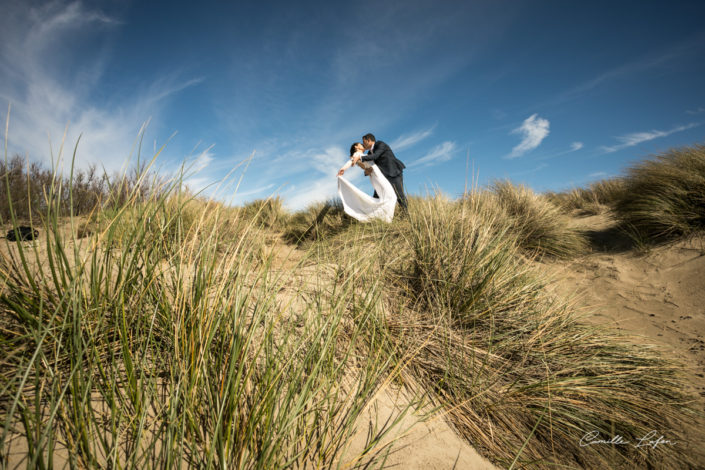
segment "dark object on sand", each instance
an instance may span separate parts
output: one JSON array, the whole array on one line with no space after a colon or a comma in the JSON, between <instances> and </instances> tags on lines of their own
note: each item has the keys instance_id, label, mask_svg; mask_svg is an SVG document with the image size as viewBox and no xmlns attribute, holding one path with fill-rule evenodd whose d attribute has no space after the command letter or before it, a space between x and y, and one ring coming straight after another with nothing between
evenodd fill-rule
<instances>
[{"instance_id":1,"label":"dark object on sand","mask_svg":"<svg viewBox=\"0 0 705 470\"><path fill-rule=\"evenodd\" d=\"M39 233L37 230L32 228L28 226L19 226L12 229L7 232L6 238L11 241L24 241L33 240L39 237Z\"/></svg>"}]
</instances>

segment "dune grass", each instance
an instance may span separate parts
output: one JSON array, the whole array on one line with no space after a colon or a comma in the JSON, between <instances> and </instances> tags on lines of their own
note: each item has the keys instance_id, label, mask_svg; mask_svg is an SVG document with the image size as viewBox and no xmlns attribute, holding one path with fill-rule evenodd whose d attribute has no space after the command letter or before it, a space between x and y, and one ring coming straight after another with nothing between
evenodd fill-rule
<instances>
[{"instance_id":1,"label":"dune grass","mask_svg":"<svg viewBox=\"0 0 705 470\"><path fill-rule=\"evenodd\" d=\"M497 181L492 185L491 189L497 200L498 209L504 211L511 225L510 232L515 235L522 250L532 256L570 257L576 255L583 254L587 248L587 242L585 236L570 225L570 219L553 204L545 198L535 193L524 186L517 186L508 181ZM491 203L487 208L494 208ZM505 236L500 233L500 237Z\"/></svg>"},{"instance_id":2,"label":"dune grass","mask_svg":"<svg viewBox=\"0 0 705 470\"><path fill-rule=\"evenodd\" d=\"M289 215L283 205L283 200L278 196L265 199L259 199L248 203L239 209L239 217L248 220L254 220L258 226L276 231L281 231L287 226Z\"/></svg>"},{"instance_id":3,"label":"dune grass","mask_svg":"<svg viewBox=\"0 0 705 470\"><path fill-rule=\"evenodd\" d=\"M34 223L42 233L39 241L4 245L0 251L0 460L28 467L142 468L186 466L201 468L346 468L383 466L393 443L385 439L396 421L364 430L362 445L351 444L360 434L359 419L381 385L392 383L426 394L461 435L492 461L509 468L695 468L704 459L686 438L694 414L680 365L661 357L655 350L610 331L582 323L571 300L556 297L545 288L549 282L532 261L535 256L567 257L583 252L584 240L551 202L525 188L500 181L488 190L474 189L455 202L439 195L409 198L409 216L390 223L353 223L333 201L288 216L277 199L256 202L245 208L230 208L182 192L180 179L141 184L146 173L115 197L123 201L89 215L90 230L78 238L77 219L66 213L64 179L56 178L48 189L46 209ZM616 434L633 443L653 430L680 444L655 448L611 445L581 446L581 438L594 431L607 441ZM284 268L265 247L277 234L303 248L293 268Z\"/></svg>"},{"instance_id":4,"label":"dune grass","mask_svg":"<svg viewBox=\"0 0 705 470\"><path fill-rule=\"evenodd\" d=\"M368 431L359 455L345 454L359 415L391 370L389 357L369 348L384 338L378 324L379 288L372 285L363 296L355 294L358 279L353 275L325 288L313 288L320 273L314 272L294 283L271 264L272 258L261 259L262 238L251 234L262 224L258 217L240 218L216 203L197 201L181 194L179 180L166 184L144 201L131 193L122 208L101 214L91 235L79 240L69 226L75 221L61 212L59 185L49 187L47 211L36 224L44 235L42 241L14 244L7 242L0 253L0 306L2 359L0 363L0 457L4 463L32 468L74 467L87 468L170 468L183 465L200 468L276 468L374 465L383 460L390 447L379 442L393 422Z\"/></svg>"},{"instance_id":5,"label":"dune grass","mask_svg":"<svg viewBox=\"0 0 705 470\"><path fill-rule=\"evenodd\" d=\"M594 182L590 184L585 188L573 188L572 190L560 192L548 192L544 194L547 199L567 213L582 216L595 215L607 212L613 208L622 197L625 189L625 183L623 178L612 178Z\"/></svg>"},{"instance_id":6,"label":"dune grass","mask_svg":"<svg viewBox=\"0 0 705 470\"><path fill-rule=\"evenodd\" d=\"M655 429L678 440L694 412L686 405L685 382L678 364L663 359L654 350L632 343L612 332L581 323L571 302L554 297L545 290L547 279L519 257L522 233L511 223L498 233L502 217L486 200L492 196L478 190L465 196L462 204L454 204L439 198L429 198L413 208L407 225L403 229L407 246L400 247L402 263L388 277L397 288L393 294L404 313L390 320L391 338L397 339L399 348L418 351L410 363L409 373L444 405L450 422L472 443L503 466L517 465L547 468L558 465L598 468L653 465L658 468L687 468L693 461L686 445L653 452L627 447L606 446L580 447L580 439L586 432L597 431L603 436L620 435L633 442Z\"/></svg>"},{"instance_id":7,"label":"dune grass","mask_svg":"<svg viewBox=\"0 0 705 470\"><path fill-rule=\"evenodd\" d=\"M313 241L317 241L330 238L346 230L352 225L358 224L357 222L345 214L340 200L334 199L321 203L313 204L302 210L298 211L290 216L284 229L283 234L283 238L289 242L299 245L304 245Z\"/></svg>"},{"instance_id":8,"label":"dune grass","mask_svg":"<svg viewBox=\"0 0 705 470\"><path fill-rule=\"evenodd\" d=\"M386 323L394 351L409 351L403 360L406 380L423 388L442 409L442 415L475 447L501 467L530 468L643 468L690 468L702 457L684 437L696 412L690 406L682 366L661 357L656 350L613 332L583 323L570 300L558 298L545 289L550 280L522 255L527 229L518 225L522 219L509 218L494 191L474 190L456 202L439 195L411 199L409 219L397 219L391 224L360 224L321 242L321 259L331 263L352 246L384 247L369 279L382 279L387 316ZM633 444L653 430L680 443L678 447L662 446L657 451L631 446L581 446L581 438L594 431L607 441L617 434Z\"/></svg>"},{"instance_id":9,"label":"dune grass","mask_svg":"<svg viewBox=\"0 0 705 470\"><path fill-rule=\"evenodd\" d=\"M616 212L625 225L635 231L641 239L662 240L691 234L705 229L705 145L694 146L671 149L653 158L641 161L630 167L625 178L625 190L616 207Z\"/></svg>"}]
</instances>

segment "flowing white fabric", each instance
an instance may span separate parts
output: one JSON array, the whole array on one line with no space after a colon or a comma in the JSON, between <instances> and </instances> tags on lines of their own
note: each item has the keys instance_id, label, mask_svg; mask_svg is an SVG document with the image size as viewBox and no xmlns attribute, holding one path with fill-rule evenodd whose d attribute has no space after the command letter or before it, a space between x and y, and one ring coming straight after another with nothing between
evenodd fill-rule
<instances>
[{"instance_id":1,"label":"flowing white fabric","mask_svg":"<svg viewBox=\"0 0 705 470\"><path fill-rule=\"evenodd\" d=\"M342 201L345 213L356 219L364 222L374 219L381 219L387 222L391 222L393 218L397 198L392 186L376 165L369 165L372 169L370 176L371 183L380 198L374 198L362 191L342 176L338 176L338 195Z\"/></svg>"}]
</instances>

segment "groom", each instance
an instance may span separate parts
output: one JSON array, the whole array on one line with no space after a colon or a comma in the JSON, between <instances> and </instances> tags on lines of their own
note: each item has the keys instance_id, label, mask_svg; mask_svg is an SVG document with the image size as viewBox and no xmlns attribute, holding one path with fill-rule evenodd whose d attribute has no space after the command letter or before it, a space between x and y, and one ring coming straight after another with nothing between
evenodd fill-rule
<instances>
[{"instance_id":1,"label":"groom","mask_svg":"<svg viewBox=\"0 0 705 470\"><path fill-rule=\"evenodd\" d=\"M352 162L354 166L359 159L363 161L370 161L374 162L393 187L397 196L397 202L400 206L402 210L402 214L406 214L408 210L406 198L404 194L403 183L403 170L405 166L401 161L397 159L389 146L384 142L376 140L374 134L368 133L362 137L363 148L369 152L360 158L356 157ZM375 190L373 197L377 198L378 196Z\"/></svg>"}]
</instances>

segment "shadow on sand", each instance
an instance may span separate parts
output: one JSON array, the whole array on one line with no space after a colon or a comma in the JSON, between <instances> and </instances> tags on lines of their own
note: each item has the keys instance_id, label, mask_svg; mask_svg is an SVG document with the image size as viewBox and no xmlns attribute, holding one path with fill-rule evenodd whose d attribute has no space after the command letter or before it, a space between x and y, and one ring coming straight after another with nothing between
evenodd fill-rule
<instances>
[{"instance_id":1,"label":"shadow on sand","mask_svg":"<svg viewBox=\"0 0 705 470\"><path fill-rule=\"evenodd\" d=\"M603 229L593 230L584 230L583 232L587 238L592 249L597 252L610 253L621 253L640 248L635 238L629 234L627 230L619 225L613 225Z\"/></svg>"}]
</instances>

